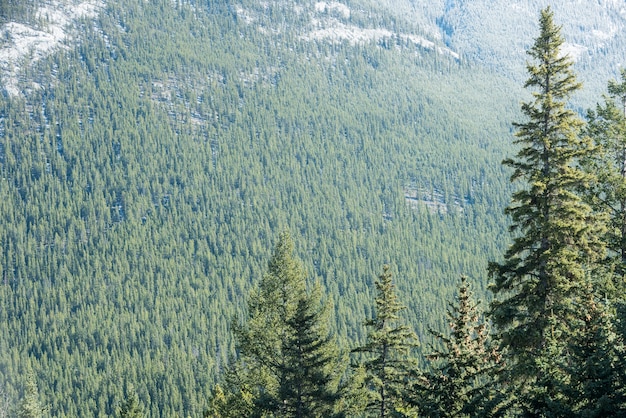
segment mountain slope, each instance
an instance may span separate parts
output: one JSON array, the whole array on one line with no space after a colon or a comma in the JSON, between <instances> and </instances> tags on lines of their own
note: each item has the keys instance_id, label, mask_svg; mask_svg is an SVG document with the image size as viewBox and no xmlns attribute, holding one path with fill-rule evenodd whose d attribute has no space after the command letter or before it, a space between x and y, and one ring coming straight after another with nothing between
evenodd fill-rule
<instances>
[{"instance_id":1,"label":"mountain slope","mask_svg":"<svg viewBox=\"0 0 626 418\"><path fill-rule=\"evenodd\" d=\"M626 42L626 8L623 2L614 0L604 0L595 2L577 1L548 1L544 0L522 1L510 1L498 0L492 1L444 0L432 1L412 0L378 1L379 6L399 19L405 19L416 23L430 38L442 40L446 46L460 55L464 60L480 63L495 71L521 83L524 78L526 56L525 52L536 35L539 10L550 6L555 13L555 21L563 27L563 33L566 39L564 50L575 58L580 78L585 84L585 90L579 96L578 103L585 107L592 106L604 91L607 79L619 77L619 67L626 65L626 54L624 46ZM362 1L364 5L370 2Z\"/></svg>"},{"instance_id":2,"label":"mountain slope","mask_svg":"<svg viewBox=\"0 0 626 418\"><path fill-rule=\"evenodd\" d=\"M384 262L392 264L407 317L422 337L428 327L438 327L459 274L469 274L484 293L486 260L497 258L507 240L503 210L509 195L507 173L499 164L510 148L510 121L516 118L521 86L457 54L459 50L433 36L430 27L362 3L274 2L186 2L126 0L90 3L98 15L75 13L72 22L59 19L67 36L57 47L29 55L2 78L6 94L0 99L0 348L0 380L13 405L18 401L25 372L34 370L41 395L54 417L112 415L125 390L132 384L151 416L198 416L205 406L208 390L233 354L230 321L242 317L248 291L259 281L280 230L289 228L311 280L320 281L334 310L335 330L344 348L363 338L362 320L371 315L371 287ZM55 31L52 24L26 19L33 31ZM78 1L66 10L80 10Z\"/></svg>"}]
</instances>

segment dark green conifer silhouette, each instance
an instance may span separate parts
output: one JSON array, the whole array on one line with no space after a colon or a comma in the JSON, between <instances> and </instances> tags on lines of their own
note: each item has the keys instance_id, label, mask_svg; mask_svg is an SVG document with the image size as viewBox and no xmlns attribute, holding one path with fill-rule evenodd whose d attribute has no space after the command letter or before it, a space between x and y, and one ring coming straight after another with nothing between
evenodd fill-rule
<instances>
[{"instance_id":1,"label":"dark green conifer silhouette","mask_svg":"<svg viewBox=\"0 0 626 418\"><path fill-rule=\"evenodd\" d=\"M366 371L365 382L370 392L370 397L367 407L368 412L379 417L396 416L406 409L407 387L410 375L415 369L415 362L412 356L412 350L417 344L417 335L407 326L401 324L399 314L405 307L397 298L389 265L384 265L382 273L375 283L377 294L375 301L375 317L364 322L368 329L367 339L364 345L353 350L354 353L361 353L365 356L362 364Z\"/></svg>"},{"instance_id":2,"label":"dark green conifer silhouette","mask_svg":"<svg viewBox=\"0 0 626 418\"><path fill-rule=\"evenodd\" d=\"M529 78L525 86L532 89L533 99L521 106L527 122L514 124L518 128L516 143L520 148L515 158L505 160L504 164L514 169L511 180L521 182L520 190L514 193L506 212L511 216L514 239L502 263L490 263L490 273L495 282L492 288L495 295L491 308L491 318L497 328L502 344L507 350L508 382L516 395L518 405L522 412L530 415L557 412L564 401L563 388L568 379L563 362L567 353L567 345L580 312L579 308L593 263L604 256L603 224L598 221L590 206L581 199L577 191L591 183L592 176L581 169L580 162L593 150L589 138L579 135L582 122L567 106L568 99L580 86L571 68L573 60L562 52L563 39L560 27L554 24L552 11L548 8L540 13L540 33L528 53L532 60L527 66Z\"/></svg>"}]
</instances>

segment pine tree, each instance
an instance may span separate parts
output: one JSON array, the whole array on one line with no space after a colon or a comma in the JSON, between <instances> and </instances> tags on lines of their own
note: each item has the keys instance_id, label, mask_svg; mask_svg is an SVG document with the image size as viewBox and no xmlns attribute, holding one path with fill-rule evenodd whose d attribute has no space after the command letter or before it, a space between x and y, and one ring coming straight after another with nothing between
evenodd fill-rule
<instances>
[{"instance_id":1,"label":"pine tree","mask_svg":"<svg viewBox=\"0 0 626 418\"><path fill-rule=\"evenodd\" d=\"M250 416L274 415L284 417L317 417L332 414L338 397L338 380L341 375L338 350L333 339L329 334L319 291L307 292L304 271L300 263L293 256L294 245L289 233L283 232L257 291L250 296L248 319L246 323L236 328L237 347L240 352L240 362L234 366L230 382L225 388L229 393L217 393L214 411L225 411L237 401L237 396L244 394L249 401L238 404L236 409L242 411L251 406ZM235 416L229 412L214 416Z\"/></svg>"},{"instance_id":2,"label":"pine tree","mask_svg":"<svg viewBox=\"0 0 626 418\"><path fill-rule=\"evenodd\" d=\"M369 329L365 345L354 349L353 353L363 353L365 358L362 364L366 371L365 381L371 393L370 399L366 409L377 417L398 416L401 410L406 407L408 378L415 368L414 361L411 356L411 351L417 344L417 336L408 326L399 324L399 312L406 308L398 300L392 280L392 274L389 266L385 265L382 272L375 284L378 295L375 299L376 313L374 318L368 320L364 323Z\"/></svg>"},{"instance_id":3,"label":"pine tree","mask_svg":"<svg viewBox=\"0 0 626 418\"><path fill-rule=\"evenodd\" d=\"M609 417L626 416L626 392L624 388L625 377L626 353L623 339L616 331L614 324L615 319L609 308L596 300L593 289L589 286L584 307L584 314L576 331L576 335L570 348L571 355L569 363L571 380L568 385L568 404L573 409L569 416L592 417Z\"/></svg>"},{"instance_id":4,"label":"pine tree","mask_svg":"<svg viewBox=\"0 0 626 418\"><path fill-rule=\"evenodd\" d=\"M560 50L564 41L559 27L554 24L551 9L541 11L539 36L528 52L533 61L526 66L530 76L525 86L533 89L533 100L522 105L522 112L528 118L527 122L517 124L516 144L521 146L516 158L504 160L504 164L514 169L510 181L523 181L525 186L513 194L511 205L505 210L512 220L513 243L506 252L502 263L490 263L490 275L495 281L492 287L495 296L490 315L498 331L499 337L508 354L508 380L516 392L522 412L530 415L549 410L562 399L562 386L568 377L562 375L561 358L578 314L576 306L584 292L586 277L592 265L603 253L602 224L597 221L591 209L576 192L587 185L593 179L580 168L579 162L592 150L589 139L578 135L583 122L567 107L567 100L580 86L571 68L573 61Z\"/></svg>"},{"instance_id":5,"label":"pine tree","mask_svg":"<svg viewBox=\"0 0 626 418\"><path fill-rule=\"evenodd\" d=\"M488 326L478 309L478 304L474 299L467 278L463 276L459 287L457 303L449 305L447 315L451 331L448 336L440 332L430 331L443 344L443 348L436 350L428 356L431 369L420 376L415 385L420 414L431 417L456 417L486 415L487 406L495 396L495 389L491 384L491 376L500 368L500 356L496 348L491 346Z\"/></svg>"},{"instance_id":6,"label":"pine tree","mask_svg":"<svg viewBox=\"0 0 626 418\"><path fill-rule=\"evenodd\" d=\"M598 178L593 187L586 190L585 196L597 212L606 213L609 220L606 239L609 259L613 260L619 277L626 275L626 70L621 71L621 83L613 80L608 83L608 94L603 105L598 104L595 110L588 111L588 122L586 133L592 138L597 149L585 162L588 171L596 174Z\"/></svg>"},{"instance_id":7,"label":"pine tree","mask_svg":"<svg viewBox=\"0 0 626 418\"><path fill-rule=\"evenodd\" d=\"M121 418L140 418L144 416L143 411L140 405L135 392L131 389L125 400L120 407L118 416Z\"/></svg>"},{"instance_id":8,"label":"pine tree","mask_svg":"<svg viewBox=\"0 0 626 418\"><path fill-rule=\"evenodd\" d=\"M287 324L292 331L284 348L286 363L281 380L279 391L287 416L303 417L328 416L333 413L333 407L338 397L337 386L338 376L337 369L338 353L333 341L326 328L324 314L320 301L319 295L310 295L299 300L294 315L287 320Z\"/></svg>"},{"instance_id":9,"label":"pine tree","mask_svg":"<svg viewBox=\"0 0 626 418\"><path fill-rule=\"evenodd\" d=\"M367 385L368 379L367 372L364 365L360 365L349 371L351 372L341 390L342 394L337 410L346 417L363 417L367 408L370 397L370 392Z\"/></svg>"},{"instance_id":10,"label":"pine tree","mask_svg":"<svg viewBox=\"0 0 626 418\"><path fill-rule=\"evenodd\" d=\"M291 331L287 323L288 319L293 317L300 299L306 296L305 275L300 262L293 257L294 245L289 232L281 232L279 241L268 264L268 271L264 275L258 288L250 296L248 303L248 317L246 323L235 327L235 334L239 351L242 358L246 358L248 363L255 366L265 376L270 380L262 383L261 394L272 393L265 402L270 403L274 401L281 403L275 396L277 389L280 384L279 377L286 366L287 361L283 349L287 344ZM270 409L277 409L280 405L265 405Z\"/></svg>"},{"instance_id":11,"label":"pine tree","mask_svg":"<svg viewBox=\"0 0 626 418\"><path fill-rule=\"evenodd\" d=\"M242 376L243 370L236 364L226 371L226 374L223 379L224 388L219 384L215 385L209 404L209 408L202 414L206 418L228 418L249 417L254 416L254 395L250 387L250 383L255 381L254 376Z\"/></svg>"},{"instance_id":12,"label":"pine tree","mask_svg":"<svg viewBox=\"0 0 626 418\"><path fill-rule=\"evenodd\" d=\"M18 418L37 418L42 417L45 410L40 401L39 397L39 393L34 373L29 372L25 383L24 397L19 404L17 414Z\"/></svg>"}]
</instances>

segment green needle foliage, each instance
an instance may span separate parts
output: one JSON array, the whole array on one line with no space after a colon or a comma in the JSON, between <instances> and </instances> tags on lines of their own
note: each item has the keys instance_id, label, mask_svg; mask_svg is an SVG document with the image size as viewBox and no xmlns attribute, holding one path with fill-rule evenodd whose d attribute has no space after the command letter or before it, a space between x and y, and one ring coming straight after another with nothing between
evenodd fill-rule
<instances>
[{"instance_id":1,"label":"green needle foliage","mask_svg":"<svg viewBox=\"0 0 626 418\"><path fill-rule=\"evenodd\" d=\"M209 404L209 408L204 412L203 416L213 418L222 418L249 417L253 416L255 407L254 403L255 399L253 392L253 388L255 381L259 378L260 373L254 374L253 371L243 368L241 364L233 364L222 377L222 383L215 385Z\"/></svg>"},{"instance_id":2,"label":"green needle foliage","mask_svg":"<svg viewBox=\"0 0 626 418\"><path fill-rule=\"evenodd\" d=\"M20 95L0 94L0 380L14 408L21 395L21 370L30 363L38 378L41 397L54 417L116 416L120 380L136 384L147 417L198 416L207 408L207 395L237 350L230 323L247 315L246 299L266 270L277 228L287 227L303 237L297 253L336 304L329 304L332 329L343 348L365 339L362 319L370 315L367 277L388 259L398 264L407 323L421 334L432 317L444 316L446 297L455 290L449 279L460 272L477 276L507 241L504 208L509 186L499 161L509 145L503 139L516 110L516 86L502 76L444 52L416 40L431 36L406 16L397 20L369 0L344 19L332 5L321 13L314 2L273 1L269 7L257 1L109 0L67 28L67 45L14 63ZM9 19L32 24L42 34L49 33L47 12L30 7L39 4L71 11L73 1L10 0ZM317 22L334 22L335 17L356 30L389 29L390 36L355 43L315 37ZM18 45L9 25L2 34L3 47Z\"/></svg>"},{"instance_id":3,"label":"green needle foliage","mask_svg":"<svg viewBox=\"0 0 626 418\"><path fill-rule=\"evenodd\" d=\"M571 377L568 387L568 397L567 406L572 409L567 410L568 416L591 417L617 417L626 415L626 393L624 387L625 377L626 354L623 337L616 332L615 325L615 316L605 304L598 303L590 286L584 308L584 316L579 320L573 345L568 349L571 353L568 372Z\"/></svg>"},{"instance_id":4,"label":"green needle foliage","mask_svg":"<svg viewBox=\"0 0 626 418\"><path fill-rule=\"evenodd\" d=\"M24 394L22 399L18 406L17 415L18 418L39 418L43 416L46 409L42 406L36 380L33 372L29 372L25 383Z\"/></svg>"},{"instance_id":5,"label":"green needle foliage","mask_svg":"<svg viewBox=\"0 0 626 418\"><path fill-rule=\"evenodd\" d=\"M504 164L514 169L511 180L524 182L519 191L515 192L506 213L511 216L514 242L506 252L502 263L490 262L490 275L495 281L492 289L496 297L491 307L491 318L498 330L502 345L507 349L511 387L516 390L521 410L530 415L547 410L562 399L561 386L568 378L562 375L560 362L576 319L581 314L578 310L592 263L603 256L603 227L590 208L576 192L590 183L593 177L581 169L579 162L593 150L590 141L578 134L583 123L567 106L567 100L580 86L571 68L572 60L560 50L564 40L553 20L553 12L548 8L541 12L539 35L528 52L533 61L527 65L529 76L526 86L533 89L533 100L522 105L522 111L528 121L514 125L518 128L516 143L521 147L515 158L505 160Z\"/></svg>"},{"instance_id":6,"label":"green needle foliage","mask_svg":"<svg viewBox=\"0 0 626 418\"><path fill-rule=\"evenodd\" d=\"M365 356L362 364L366 372L365 382L370 392L370 399L367 405L367 411L373 416L384 417L402 415L400 411L405 410L406 387L408 383L408 378L415 369L415 362L412 356L412 351L417 345L417 337L410 327L400 324L399 312L406 308L398 300L392 279L392 275L389 265L384 265L382 273L375 283L377 294L375 301L375 317L366 321L365 324L368 329L367 339L365 344L353 350L354 353L361 353Z\"/></svg>"},{"instance_id":7,"label":"green needle foliage","mask_svg":"<svg viewBox=\"0 0 626 418\"><path fill-rule=\"evenodd\" d=\"M330 326L342 348L358 345L374 327L361 327L363 318L372 318L368 288L373 280L363 280L390 258L403 274L395 279L407 308L401 315L421 337L430 323L445 322L446 301L455 292L458 273L478 277L509 241L503 212L512 186L507 180L508 168L497 163L510 148L508 120L516 119L519 85L475 61L458 37L471 34L456 23L484 30L482 9L492 9L493 1L460 2L442 16L436 1L428 7L449 31L440 42L432 38L431 28L399 13L410 0L344 2L351 14L344 17L339 5L286 1L110 0L67 27L65 46L21 59L2 69L0 106L0 382L14 416L22 399L23 371L29 364L35 373L41 401L55 418L117 416L120 381L140 386L143 412L150 417L197 416L209 406L223 416L246 417L262 413L279 414L287 397L316 414L330 409L336 376L313 361L326 362L333 350L324 353L327 319L316 294L295 283L287 296L272 285L249 294L268 270L274 232L283 225L303 236L298 254L328 293ZM0 22L16 21L48 35L57 16L35 7L70 11L72 1L0 0ZM364 365L355 373L340 410L348 416L359 416L365 387L374 388ZM562 347L559 338L574 327L561 324L564 303L552 294L555 353L571 351L583 340ZM355 42L315 36L336 25L346 25L346 34L378 34ZM530 278L528 294L520 281L496 295L500 302L518 293L541 301ZM557 242L585 244L585 234L555 233L558 223L543 222ZM324 391L291 393L287 382L303 379L320 382ZM495 58L498 69L510 67L512 48L497 31L490 31L510 61ZM8 25L2 35L2 48L17 45L18 25ZM619 35L593 54L609 59L624 40ZM247 331L235 339L229 324L238 317ZM534 332L521 302L515 314ZM522 236L535 215L516 221ZM573 370L565 363L563 384L571 386ZM560 257L564 252L553 246L540 254ZM242 359L221 376L228 363L240 353ZM516 27L516 39L525 39L525 24ZM19 95L10 93L12 70ZM614 242L609 255L617 261L619 248ZM464 52L460 59L443 44ZM209 391L220 382L209 405ZM532 262L530 250L518 254ZM577 23L589 29L596 22ZM618 222L609 231L620 232Z\"/></svg>"},{"instance_id":8,"label":"green needle foliage","mask_svg":"<svg viewBox=\"0 0 626 418\"><path fill-rule=\"evenodd\" d=\"M608 84L608 95L605 99L603 104L598 104L595 109L588 112L588 121L586 132L593 140L596 150L585 162L585 166L588 171L597 174L597 181L593 183L593 187L586 189L584 195L597 212L606 214L609 220L606 237L607 244L609 265L613 265L618 277L618 283L622 282L621 278L626 272L626 70L622 70L620 83L612 79Z\"/></svg>"},{"instance_id":9,"label":"green needle foliage","mask_svg":"<svg viewBox=\"0 0 626 418\"><path fill-rule=\"evenodd\" d=\"M294 245L289 233L283 231L257 291L251 294L249 301L249 311L246 323L236 327L237 347L240 352L240 360L231 371L231 376L224 386L229 391L226 395L221 387L216 388L209 416L243 416L318 417L332 415L338 397L338 381L342 373L339 363L338 349L328 330L327 321L319 290L307 293L304 272L300 262L293 257Z\"/></svg>"},{"instance_id":10,"label":"green needle foliage","mask_svg":"<svg viewBox=\"0 0 626 418\"><path fill-rule=\"evenodd\" d=\"M130 389L129 393L124 401L121 405L118 414L119 418L139 418L144 417L143 410L141 407L136 394L134 390Z\"/></svg>"},{"instance_id":11,"label":"green needle foliage","mask_svg":"<svg viewBox=\"0 0 626 418\"><path fill-rule=\"evenodd\" d=\"M502 366L499 351L491 345L489 328L475 300L466 277L462 275L456 303L449 305L447 316L451 332L446 334L430 331L443 346L428 356L430 370L422 374L415 384L416 398L420 413L429 417L470 417L487 415L488 402L496 398L492 378Z\"/></svg>"},{"instance_id":12,"label":"green needle foliage","mask_svg":"<svg viewBox=\"0 0 626 418\"><path fill-rule=\"evenodd\" d=\"M268 265L268 271L264 275L257 289L250 295L248 303L248 317L246 323L235 329L238 347L243 357L248 357L258 364L259 368L267 370L278 376L286 361L283 351L289 337L289 326L286 321L295 314L298 305L298 301L306 295L305 273L299 261L293 257L294 245L289 232L282 232Z\"/></svg>"},{"instance_id":13,"label":"green needle foliage","mask_svg":"<svg viewBox=\"0 0 626 418\"><path fill-rule=\"evenodd\" d=\"M284 406L283 416L306 417L332 416L334 406L338 398L337 384L340 374L338 351L331 336L326 327L327 320L318 294L299 299L294 315L286 321L291 331L284 349L286 361L279 389L279 394Z\"/></svg>"}]
</instances>

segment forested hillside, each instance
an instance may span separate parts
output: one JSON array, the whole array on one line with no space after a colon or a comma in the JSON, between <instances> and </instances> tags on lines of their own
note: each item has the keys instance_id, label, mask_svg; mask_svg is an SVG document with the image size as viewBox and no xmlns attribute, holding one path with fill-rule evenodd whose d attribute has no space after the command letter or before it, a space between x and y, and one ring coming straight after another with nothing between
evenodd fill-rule
<instances>
[{"instance_id":1,"label":"forested hillside","mask_svg":"<svg viewBox=\"0 0 626 418\"><path fill-rule=\"evenodd\" d=\"M400 21L408 18L419 25L430 37L439 39L466 60L479 63L497 73L516 80L521 84L525 79L523 63L527 60L526 51L531 44L537 29L537 11L547 6L551 6L563 28L565 40L563 50L571 55L575 62L579 78L585 85L584 90L577 92L574 102L582 111L593 104L604 91L608 79L616 77L620 66L626 62L626 31L626 10L622 2L611 0L588 2L551 1L545 0L496 0L487 2L466 0L380 0L377 5ZM368 0L361 0L359 4L368 4Z\"/></svg>"},{"instance_id":2,"label":"forested hillside","mask_svg":"<svg viewBox=\"0 0 626 418\"><path fill-rule=\"evenodd\" d=\"M487 260L499 259L509 240L503 210L510 196L509 173L499 162L512 152L510 121L517 119L522 86L478 61L458 56L454 45L431 35L426 25L359 2L339 4L242 1L238 3L129 0L90 4L97 13L78 14L57 48L24 56L2 70L4 94L0 99L0 378L4 411L16 406L33 380L49 416L113 416L126 394L135 391L149 416L199 416L207 407L210 390L235 353L231 324L247 315L247 294L261 280L280 231L291 230L297 253L307 271L309 287L317 280L331 309L331 327L343 347L365 340L364 318L371 317L374 282L384 264L391 264L400 300L409 308L401 313L421 337L446 326L445 311L460 274L468 275L478 294L485 295ZM25 10L12 9L2 18L50 32L53 18L35 14L38 3ZM7 31L3 47L15 41Z\"/></svg>"}]
</instances>

